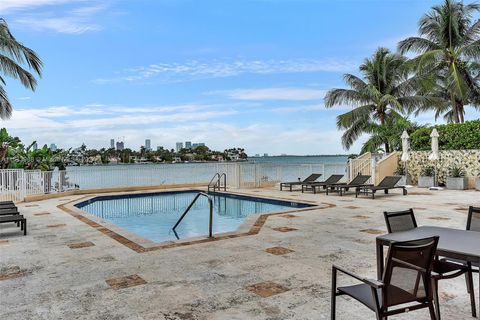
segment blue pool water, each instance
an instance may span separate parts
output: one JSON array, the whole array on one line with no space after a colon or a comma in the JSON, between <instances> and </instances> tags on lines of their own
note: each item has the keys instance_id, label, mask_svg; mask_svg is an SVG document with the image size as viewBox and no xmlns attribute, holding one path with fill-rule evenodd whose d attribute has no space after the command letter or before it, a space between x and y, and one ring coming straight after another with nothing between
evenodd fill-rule
<instances>
[{"instance_id":1,"label":"blue pool water","mask_svg":"<svg viewBox=\"0 0 480 320\"><path fill-rule=\"evenodd\" d=\"M75 205L83 210L151 241L158 242L178 239L171 229L199 191L186 191L184 192L164 192L160 193L113 196L101 196ZM220 193L216 193L212 198L214 202L213 219L213 234L235 231L250 214L285 211L310 206L305 204ZM208 235L209 207L207 198L200 197L175 231L180 239L192 237Z\"/></svg>"}]
</instances>

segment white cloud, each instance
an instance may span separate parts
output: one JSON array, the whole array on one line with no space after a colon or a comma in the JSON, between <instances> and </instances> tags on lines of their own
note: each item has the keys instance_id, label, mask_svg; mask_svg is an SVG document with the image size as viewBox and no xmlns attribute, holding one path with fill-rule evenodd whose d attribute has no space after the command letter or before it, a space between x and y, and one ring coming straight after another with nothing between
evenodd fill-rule
<instances>
[{"instance_id":1,"label":"white cloud","mask_svg":"<svg viewBox=\"0 0 480 320\"><path fill-rule=\"evenodd\" d=\"M139 115L135 116L131 115L127 115L115 117L93 119L73 120L66 123L67 127L80 127L85 128L92 127L113 126L117 127L126 126L135 126L151 124L167 123L191 121L199 121L232 115L237 112L232 110L231 111L203 112L191 113L193 112L164 115Z\"/></svg>"},{"instance_id":2,"label":"white cloud","mask_svg":"<svg viewBox=\"0 0 480 320\"><path fill-rule=\"evenodd\" d=\"M31 9L37 7L47 6L52 5L66 4L67 3L77 2L80 0L2 0L0 3L0 11L4 13L8 11L19 9Z\"/></svg>"},{"instance_id":3,"label":"white cloud","mask_svg":"<svg viewBox=\"0 0 480 320\"><path fill-rule=\"evenodd\" d=\"M230 98L234 99L243 100L290 100L294 101L311 100L316 100L323 99L325 95L326 91L324 90L301 88L292 88L286 87L282 88L281 87L277 88L251 89L239 89L226 91L222 91L210 92L210 94L221 94L225 95Z\"/></svg>"},{"instance_id":4,"label":"white cloud","mask_svg":"<svg viewBox=\"0 0 480 320\"><path fill-rule=\"evenodd\" d=\"M81 34L87 32L98 31L102 29L99 25L88 22L73 16L68 16L66 17L36 18L32 17L27 17L16 19L15 22L16 23L24 26L35 31L54 31L59 33L74 34Z\"/></svg>"},{"instance_id":5,"label":"white cloud","mask_svg":"<svg viewBox=\"0 0 480 320\"><path fill-rule=\"evenodd\" d=\"M36 31L51 31L68 34L80 34L102 30L102 27L97 23L98 19L96 19L97 14L103 11L107 8L105 5L97 5L93 6L85 6L76 8L66 12L57 13L49 12L40 12L23 14L14 18L13 23L26 28Z\"/></svg>"},{"instance_id":6,"label":"white cloud","mask_svg":"<svg viewBox=\"0 0 480 320\"><path fill-rule=\"evenodd\" d=\"M310 105L293 106L287 107L281 107L270 109L274 112L285 113L306 112L311 111L322 111L326 110L325 106L322 104L314 104Z\"/></svg>"},{"instance_id":7,"label":"white cloud","mask_svg":"<svg viewBox=\"0 0 480 320\"><path fill-rule=\"evenodd\" d=\"M200 79L230 77L245 74L265 74L288 73L321 72L341 72L350 71L356 68L355 63L348 61L341 61L333 59L320 60L308 59L274 60L239 60L225 59L223 60L201 61L193 60L182 63L166 63L152 64L148 66L127 69L122 71L123 76L110 78L98 78L92 81L98 84L104 84L118 82L127 82L140 81L153 78L166 82L175 82L188 81Z\"/></svg>"}]
</instances>

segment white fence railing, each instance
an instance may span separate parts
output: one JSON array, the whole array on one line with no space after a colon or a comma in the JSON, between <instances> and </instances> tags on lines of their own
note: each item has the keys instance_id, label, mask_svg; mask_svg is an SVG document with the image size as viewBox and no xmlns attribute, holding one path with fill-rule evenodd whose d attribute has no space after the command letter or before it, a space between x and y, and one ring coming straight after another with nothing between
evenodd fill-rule
<instances>
[{"instance_id":1,"label":"white fence railing","mask_svg":"<svg viewBox=\"0 0 480 320\"><path fill-rule=\"evenodd\" d=\"M125 187L152 186L183 184L207 184L216 172L227 173L227 186L231 188L250 188L268 186L272 186L282 181L295 181L299 178L303 179L312 173L321 173L325 178L334 173L346 174L346 164L293 164L253 163L245 162L243 163L208 163L141 165L94 166L70 167L63 171L13 170L0 170L0 201L10 200L21 201L26 196L61 192L78 189L103 189Z\"/></svg>"},{"instance_id":2,"label":"white fence railing","mask_svg":"<svg viewBox=\"0 0 480 320\"><path fill-rule=\"evenodd\" d=\"M362 159L364 158L360 159L350 159L349 162L348 167L349 177L349 181L353 180L356 176L360 174L363 175L368 175L372 177L367 181L370 183L374 183L375 181L375 159L370 158Z\"/></svg>"}]
</instances>

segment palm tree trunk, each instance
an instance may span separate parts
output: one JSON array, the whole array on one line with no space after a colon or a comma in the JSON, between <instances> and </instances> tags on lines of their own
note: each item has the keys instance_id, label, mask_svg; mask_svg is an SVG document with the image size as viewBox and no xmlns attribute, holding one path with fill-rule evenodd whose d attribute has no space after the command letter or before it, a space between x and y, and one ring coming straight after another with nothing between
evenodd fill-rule
<instances>
[{"instance_id":1,"label":"palm tree trunk","mask_svg":"<svg viewBox=\"0 0 480 320\"><path fill-rule=\"evenodd\" d=\"M383 113L379 113L379 118L381 126L385 126L385 114ZM384 143L385 149L385 153L389 153L390 151L390 147L388 141L385 141Z\"/></svg>"},{"instance_id":2,"label":"palm tree trunk","mask_svg":"<svg viewBox=\"0 0 480 320\"><path fill-rule=\"evenodd\" d=\"M453 116L452 117L452 121L455 123L459 123L459 118L457 106L457 102L458 102L452 94L451 96L452 112Z\"/></svg>"},{"instance_id":3,"label":"palm tree trunk","mask_svg":"<svg viewBox=\"0 0 480 320\"><path fill-rule=\"evenodd\" d=\"M464 106L462 102L458 101L456 101L456 104L457 114L459 121L457 122L461 123L464 123Z\"/></svg>"}]
</instances>

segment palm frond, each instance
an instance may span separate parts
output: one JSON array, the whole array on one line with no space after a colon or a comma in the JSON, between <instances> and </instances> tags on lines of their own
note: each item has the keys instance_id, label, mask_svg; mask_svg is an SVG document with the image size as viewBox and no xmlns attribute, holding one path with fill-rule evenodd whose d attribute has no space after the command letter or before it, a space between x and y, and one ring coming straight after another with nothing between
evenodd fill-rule
<instances>
[{"instance_id":1,"label":"palm frond","mask_svg":"<svg viewBox=\"0 0 480 320\"><path fill-rule=\"evenodd\" d=\"M12 114L12 106L9 101L8 97L3 87L1 85L0 87L0 119L5 120L10 118Z\"/></svg>"},{"instance_id":2,"label":"palm frond","mask_svg":"<svg viewBox=\"0 0 480 320\"><path fill-rule=\"evenodd\" d=\"M35 90L37 84L36 80L31 73L19 66L15 61L8 57L0 55L0 71L7 75L20 80L23 85L31 90Z\"/></svg>"}]
</instances>

